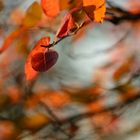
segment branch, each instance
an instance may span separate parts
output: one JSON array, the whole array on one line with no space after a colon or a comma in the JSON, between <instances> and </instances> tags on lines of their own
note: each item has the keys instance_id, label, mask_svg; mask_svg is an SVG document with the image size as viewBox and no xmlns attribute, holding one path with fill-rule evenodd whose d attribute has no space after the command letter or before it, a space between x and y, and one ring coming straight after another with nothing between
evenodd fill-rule
<instances>
[{"instance_id":1,"label":"branch","mask_svg":"<svg viewBox=\"0 0 140 140\"><path fill-rule=\"evenodd\" d=\"M56 40L57 41L52 41L54 42L48 45L49 46L41 45L41 47L49 48L53 47L66 38L71 37L69 36L74 36L81 28L89 24L90 22L91 21L87 20L85 21L79 25L77 23L77 27L76 30L75 28L73 32L69 32L68 35L65 36Z\"/></svg>"},{"instance_id":2,"label":"branch","mask_svg":"<svg viewBox=\"0 0 140 140\"><path fill-rule=\"evenodd\" d=\"M121 8L122 7L119 7L114 4L110 2L107 2L107 3L110 7L111 8L107 8L107 12L106 13L111 16L109 17L106 16L105 20L112 22L112 23L117 25L122 22L125 21L131 21L140 20L140 13L138 13L134 14L126 10Z\"/></svg>"},{"instance_id":3,"label":"branch","mask_svg":"<svg viewBox=\"0 0 140 140\"><path fill-rule=\"evenodd\" d=\"M94 111L82 113L81 114L77 114L71 117L67 118L63 120L62 121L63 124L71 123L82 120L83 119L90 118L94 116L95 115L103 113L109 111L116 111L118 109L122 108L127 105L129 105L135 102L140 99L140 94L139 92L136 96L132 97L128 100L118 105L119 104L110 107L104 108L103 108L100 110L94 112Z\"/></svg>"}]
</instances>

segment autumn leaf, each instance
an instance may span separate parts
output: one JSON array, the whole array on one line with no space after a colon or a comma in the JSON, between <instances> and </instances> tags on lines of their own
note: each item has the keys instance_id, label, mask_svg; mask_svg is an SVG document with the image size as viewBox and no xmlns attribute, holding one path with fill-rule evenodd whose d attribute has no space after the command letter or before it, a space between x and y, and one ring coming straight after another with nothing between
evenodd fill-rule
<instances>
[{"instance_id":1,"label":"autumn leaf","mask_svg":"<svg viewBox=\"0 0 140 140\"><path fill-rule=\"evenodd\" d=\"M43 72L49 70L56 62L58 58L58 53L56 51L48 49L47 51L43 52L39 52L33 55L31 59L32 68L37 71L39 72Z\"/></svg>"},{"instance_id":2,"label":"autumn leaf","mask_svg":"<svg viewBox=\"0 0 140 140\"><path fill-rule=\"evenodd\" d=\"M128 60L120 65L116 71L115 71L113 75L113 79L117 81L118 80L119 80L126 74L130 72L130 71L133 66L135 59L134 58L136 57L132 56L129 58L128 59Z\"/></svg>"},{"instance_id":3,"label":"autumn leaf","mask_svg":"<svg viewBox=\"0 0 140 140\"><path fill-rule=\"evenodd\" d=\"M71 0L73 1L67 0L41 0L41 5L43 10L46 15L47 16L51 17L55 17L63 10L67 10L71 9L80 5L82 5L82 0Z\"/></svg>"},{"instance_id":4,"label":"autumn leaf","mask_svg":"<svg viewBox=\"0 0 140 140\"><path fill-rule=\"evenodd\" d=\"M3 10L4 6L3 1L0 1L0 12Z\"/></svg>"},{"instance_id":5,"label":"autumn leaf","mask_svg":"<svg viewBox=\"0 0 140 140\"><path fill-rule=\"evenodd\" d=\"M38 53L42 53L43 51L43 54L46 49L46 48L40 46L42 45L46 46L49 45L50 39L49 37L44 37L40 39L30 53L27 59L25 66L25 72L26 80L31 80L35 78L37 76L38 72L33 69L32 66L31 61L33 56Z\"/></svg>"},{"instance_id":6,"label":"autumn leaf","mask_svg":"<svg viewBox=\"0 0 140 140\"><path fill-rule=\"evenodd\" d=\"M48 92L45 92L44 95L42 94L43 95L39 94L41 95L40 98L40 102L44 104L44 106L49 105L54 108L57 108L55 109L61 108L66 104L70 103L71 99L70 99L69 95L62 91L52 91Z\"/></svg>"},{"instance_id":7,"label":"autumn leaf","mask_svg":"<svg viewBox=\"0 0 140 140\"><path fill-rule=\"evenodd\" d=\"M62 23L56 34L57 37L61 38L68 35L69 32L76 27L75 23L71 14L69 14L71 13L67 14Z\"/></svg>"},{"instance_id":8,"label":"autumn leaf","mask_svg":"<svg viewBox=\"0 0 140 140\"><path fill-rule=\"evenodd\" d=\"M34 2L27 10L26 14L23 20L23 25L27 27L31 27L36 25L41 19L42 15L42 10L40 5L38 4L40 3Z\"/></svg>"},{"instance_id":9,"label":"autumn leaf","mask_svg":"<svg viewBox=\"0 0 140 140\"><path fill-rule=\"evenodd\" d=\"M102 22L104 17L105 17L106 8L105 7L105 0L83 0L83 8L86 13L90 19L96 22Z\"/></svg>"},{"instance_id":10,"label":"autumn leaf","mask_svg":"<svg viewBox=\"0 0 140 140\"><path fill-rule=\"evenodd\" d=\"M0 49L0 53L1 53L5 50L12 44L14 40L20 36L20 35L28 30L28 27L34 26L35 25L40 21L42 13L41 8L37 2L34 2L28 9L26 15L23 20L23 25L25 25L20 28L18 28L14 31L9 34L4 41L2 47ZM37 12L34 12L35 11Z\"/></svg>"},{"instance_id":11,"label":"autumn leaf","mask_svg":"<svg viewBox=\"0 0 140 140\"><path fill-rule=\"evenodd\" d=\"M49 122L49 118L45 115L42 113L37 113L35 114L31 114L33 115L26 116L21 120L21 124L23 127L24 128L31 129L29 130L36 131L37 130L48 123Z\"/></svg>"},{"instance_id":12,"label":"autumn leaf","mask_svg":"<svg viewBox=\"0 0 140 140\"><path fill-rule=\"evenodd\" d=\"M87 107L88 107L89 110L94 112L98 112L104 109L104 104L102 100L99 100L95 101L91 103L89 103Z\"/></svg>"},{"instance_id":13,"label":"autumn leaf","mask_svg":"<svg viewBox=\"0 0 140 140\"><path fill-rule=\"evenodd\" d=\"M41 0L41 5L43 10L46 15L50 17L54 17L58 15L60 11L59 2L59 0Z\"/></svg>"},{"instance_id":14,"label":"autumn leaf","mask_svg":"<svg viewBox=\"0 0 140 140\"><path fill-rule=\"evenodd\" d=\"M15 138L18 133L16 132L17 130L14 122L13 122L9 120L0 120L0 139L3 140L10 140L15 139Z\"/></svg>"},{"instance_id":15,"label":"autumn leaf","mask_svg":"<svg viewBox=\"0 0 140 140\"><path fill-rule=\"evenodd\" d=\"M0 49L0 53L1 53L7 49L14 41L15 39L21 35L21 33L26 31L27 29L23 27L19 28L9 34L4 41L1 48Z\"/></svg>"}]
</instances>

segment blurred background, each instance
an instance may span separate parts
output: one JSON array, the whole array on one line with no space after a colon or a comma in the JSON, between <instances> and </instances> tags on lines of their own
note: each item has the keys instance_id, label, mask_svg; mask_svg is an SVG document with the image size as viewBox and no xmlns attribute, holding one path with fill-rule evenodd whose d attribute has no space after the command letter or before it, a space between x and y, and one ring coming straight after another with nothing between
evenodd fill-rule
<instances>
[{"instance_id":1,"label":"blurred background","mask_svg":"<svg viewBox=\"0 0 140 140\"><path fill-rule=\"evenodd\" d=\"M21 27L23 19L27 14L27 10L36 0L0 0L0 75L0 140L82 140L140 140L140 105L139 101L140 95L140 24L140 4L139 0L118 0L117 2L112 0L107 1L107 14L111 12L118 17L121 17L123 12L127 11L131 13L128 17L138 17L136 18L127 18L118 23L114 23L106 19L102 24L98 23L92 23L81 29L76 35L66 38L59 43L53 48L59 53L59 58L57 62L49 71L41 73L32 81L27 81L25 77L24 68L28 55L39 39L45 36L50 36L52 43L56 32L60 25L62 19L66 13L64 10L60 15L53 19L46 17L43 13L39 23L25 30ZM35 12L39 12L39 9L34 9ZM37 0L38 5L40 5L40 0Z\"/></svg>"}]
</instances>

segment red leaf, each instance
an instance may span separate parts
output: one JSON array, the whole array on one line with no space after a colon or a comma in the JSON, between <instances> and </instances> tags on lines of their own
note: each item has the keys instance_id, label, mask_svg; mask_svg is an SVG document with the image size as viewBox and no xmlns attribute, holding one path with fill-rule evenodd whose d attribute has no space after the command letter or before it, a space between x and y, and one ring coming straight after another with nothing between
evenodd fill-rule
<instances>
[{"instance_id":1,"label":"red leaf","mask_svg":"<svg viewBox=\"0 0 140 140\"><path fill-rule=\"evenodd\" d=\"M50 17L54 17L58 15L60 11L60 6L59 8L60 4L59 6L59 0L41 0L41 5L43 10L46 15Z\"/></svg>"},{"instance_id":2,"label":"red leaf","mask_svg":"<svg viewBox=\"0 0 140 140\"><path fill-rule=\"evenodd\" d=\"M49 37L45 37L41 39L40 39L30 53L27 59L25 66L25 72L26 80L32 80L33 79L37 76L38 72L33 69L31 64L31 60L34 55L38 53L44 52L46 49L46 48L40 46L42 45L46 46L49 45L50 39Z\"/></svg>"},{"instance_id":3,"label":"red leaf","mask_svg":"<svg viewBox=\"0 0 140 140\"><path fill-rule=\"evenodd\" d=\"M75 28L73 27L76 27L75 23L71 14L69 14L71 13L67 14L65 18L64 19L64 20L61 25L59 29L56 34L57 37L61 38L68 35L69 32L73 29Z\"/></svg>"},{"instance_id":4,"label":"red leaf","mask_svg":"<svg viewBox=\"0 0 140 140\"><path fill-rule=\"evenodd\" d=\"M45 52L41 52L37 53L33 56L32 56L31 60L32 68L37 71L39 72L43 72L49 70L56 62L58 58L58 53L56 51L52 50L49 50Z\"/></svg>"}]
</instances>

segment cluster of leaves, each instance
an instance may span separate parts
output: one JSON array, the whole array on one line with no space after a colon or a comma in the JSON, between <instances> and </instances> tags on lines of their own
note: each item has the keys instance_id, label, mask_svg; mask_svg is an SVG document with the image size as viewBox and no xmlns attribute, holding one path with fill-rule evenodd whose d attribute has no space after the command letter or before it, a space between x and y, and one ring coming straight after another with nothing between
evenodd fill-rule
<instances>
[{"instance_id":1,"label":"cluster of leaves","mask_svg":"<svg viewBox=\"0 0 140 140\"><path fill-rule=\"evenodd\" d=\"M58 56L57 52L49 48L52 47L65 37L70 36L70 34L73 34L77 32L87 21L87 20L84 16L84 12L92 21L101 22L102 22L104 17L105 17L105 2L104 0L98 1L89 0L77 1L69 1L65 2L62 0L55 0L51 1L45 0L41 0L41 5L44 12L48 17L53 17L53 18L58 15L61 11L70 9L70 10L63 20L60 27L56 33L56 37L55 40L57 40L50 45L49 38L42 38L37 44L30 54L28 58L27 63L25 67L25 73L27 78L25 79L29 80L34 78L38 71L39 72L43 72L49 70L56 62L58 58ZM79 16L79 21L76 21L76 15ZM80 17L82 15L83 18L81 20ZM79 12L82 13L82 14L78 15ZM80 26L78 22L82 22L80 24ZM46 39L46 44L45 42Z\"/></svg>"},{"instance_id":2,"label":"cluster of leaves","mask_svg":"<svg viewBox=\"0 0 140 140\"><path fill-rule=\"evenodd\" d=\"M42 9L47 17L55 18L61 12L65 10L66 11L67 9L68 13L62 20L62 22L57 32L56 31L56 36L55 40L51 45L50 43L50 39L49 37L45 37L39 40L29 55L28 59L27 57L27 62L25 66L25 70L26 80L30 80L35 78L38 72L41 72L46 71L49 69L56 63L58 56L57 52L52 49L49 48L52 47L56 44L61 40L66 37L76 33L80 28L86 24L89 20L98 22L102 22L104 17L105 17L105 1L103 0L98 1L92 0L71 1L57 0L47 1L49 0L41 0L41 6L39 3L35 2L27 9L26 14L23 19L22 22L21 27L17 29L8 36L5 40L0 50L1 53L10 46L13 41L14 40L19 36L20 36L21 32L26 32L31 28L38 26L36 25L40 22L43 12L42 14Z\"/></svg>"},{"instance_id":3,"label":"cluster of leaves","mask_svg":"<svg viewBox=\"0 0 140 140\"><path fill-rule=\"evenodd\" d=\"M41 91L43 90L34 91L32 90L35 85L30 86L26 90L21 77L19 78L15 77L17 80L17 85L13 86L1 91L0 98L1 96L0 109L1 113L0 120L0 128L2 129L1 133L1 137L5 140L15 139L20 139L31 136L38 138L38 132L42 132L45 128L45 138L52 137L52 135L58 137L62 134L67 138L71 138L75 136L81 126L77 123L88 117L94 129L96 129L99 134L108 134L115 133L117 128L121 122L120 116L122 112L118 113L119 109L134 102L138 99L140 99L140 95L139 93L140 89L139 86L135 85L134 82L137 77L138 71L132 74L129 74L130 78L127 82L123 83L118 82L128 73L132 73L133 71L132 67L137 64L137 59L132 57L120 65L113 75L115 81L116 79L117 84L114 88L106 89L100 84L99 80L102 80L102 78L95 80L93 84L89 87L80 89L71 87L64 87L60 90L55 91L53 90L49 90ZM67 113L70 107L75 102L79 104L79 105L84 106L84 112L80 113L80 112L73 115L69 114L63 115L63 111L67 110ZM104 75L104 69L106 68L101 68L103 71L99 74ZM50 128L53 134L50 136ZM24 134L25 130L29 133Z\"/></svg>"}]
</instances>

